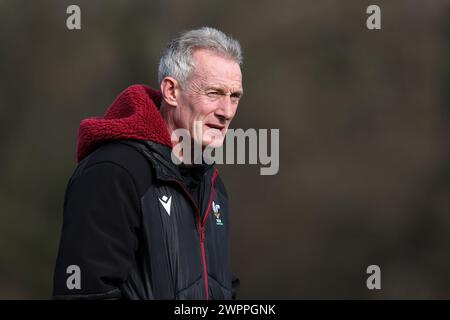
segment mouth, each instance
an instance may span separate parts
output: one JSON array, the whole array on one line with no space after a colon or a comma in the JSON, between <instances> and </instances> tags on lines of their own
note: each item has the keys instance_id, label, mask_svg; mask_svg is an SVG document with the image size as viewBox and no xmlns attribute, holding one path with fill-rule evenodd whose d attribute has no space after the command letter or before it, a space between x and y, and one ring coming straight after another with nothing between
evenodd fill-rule
<instances>
[{"instance_id":1,"label":"mouth","mask_svg":"<svg viewBox=\"0 0 450 320\"><path fill-rule=\"evenodd\" d=\"M224 125L214 124L206 124L207 127L213 129L220 131L223 134L225 131L225 127Z\"/></svg>"}]
</instances>

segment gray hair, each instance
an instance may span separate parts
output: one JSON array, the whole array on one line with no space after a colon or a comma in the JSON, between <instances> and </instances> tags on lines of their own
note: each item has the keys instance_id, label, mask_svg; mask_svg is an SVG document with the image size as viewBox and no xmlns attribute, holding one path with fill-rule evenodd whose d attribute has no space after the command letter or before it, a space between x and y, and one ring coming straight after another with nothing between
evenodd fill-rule
<instances>
[{"instance_id":1,"label":"gray hair","mask_svg":"<svg viewBox=\"0 0 450 320\"><path fill-rule=\"evenodd\" d=\"M197 49L207 49L226 56L235 61L241 66L243 58L240 45L238 41L218 30L210 27L201 27L203 28L188 31L183 33L178 37L169 42L163 53L159 63L158 78L160 84L164 78L169 76L174 78L180 82L181 86L184 86L193 69L194 65L192 54Z\"/></svg>"}]
</instances>

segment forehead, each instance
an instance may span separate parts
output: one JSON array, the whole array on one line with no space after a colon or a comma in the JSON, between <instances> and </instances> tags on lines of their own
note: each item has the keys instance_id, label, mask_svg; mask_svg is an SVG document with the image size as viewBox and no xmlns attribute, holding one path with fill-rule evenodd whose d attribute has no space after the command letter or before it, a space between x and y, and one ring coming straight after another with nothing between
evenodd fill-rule
<instances>
[{"instance_id":1,"label":"forehead","mask_svg":"<svg viewBox=\"0 0 450 320\"><path fill-rule=\"evenodd\" d=\"M217 85L229 87L235 89L241 89L242 85L242 76L239 64L233 60L229 58L206 49L198 49L193 52L193 57L195 66L192 75L193 81L195 77L205 85Z\"/></svg>"}]
</instances>

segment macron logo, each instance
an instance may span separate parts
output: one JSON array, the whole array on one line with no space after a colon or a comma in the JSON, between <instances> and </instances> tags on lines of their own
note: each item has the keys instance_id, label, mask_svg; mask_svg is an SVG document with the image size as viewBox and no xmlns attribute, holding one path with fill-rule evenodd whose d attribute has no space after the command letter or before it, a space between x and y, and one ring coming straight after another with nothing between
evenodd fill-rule
<instances>
[{"instance_id":1,"label":"macron logo","mask_svg":"<svg viewBox=\"0 0 450 320\"><path fill-rule=\"evenodd\" d=\"M159 200L169 216L170 216L171 204L171 195L168 199L168 197L164 195L161 199L160 197Z\"/></svg>"}]
</instances>

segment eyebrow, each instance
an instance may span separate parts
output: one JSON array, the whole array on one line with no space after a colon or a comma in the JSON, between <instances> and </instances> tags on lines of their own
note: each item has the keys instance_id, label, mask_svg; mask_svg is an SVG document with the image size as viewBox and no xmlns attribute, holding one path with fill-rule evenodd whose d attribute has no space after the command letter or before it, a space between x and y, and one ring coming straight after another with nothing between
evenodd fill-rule
<instances>
[{"instance_id":1,"label":"eyebrow","mask_svg":"<svg viewBox=\"0 0 450 320\"><path fill-rule=\"evenodd\" d=\"M225 94L226 90L222 87L218 86L209 86L211 87L207 87L206 90L215 90L221 93L221 94ZM235 96L239 97L239 98L243 96L243 91L241 90L237 90L232 92L231 92L230 96Z\"/></svg>"}]
</instances>

